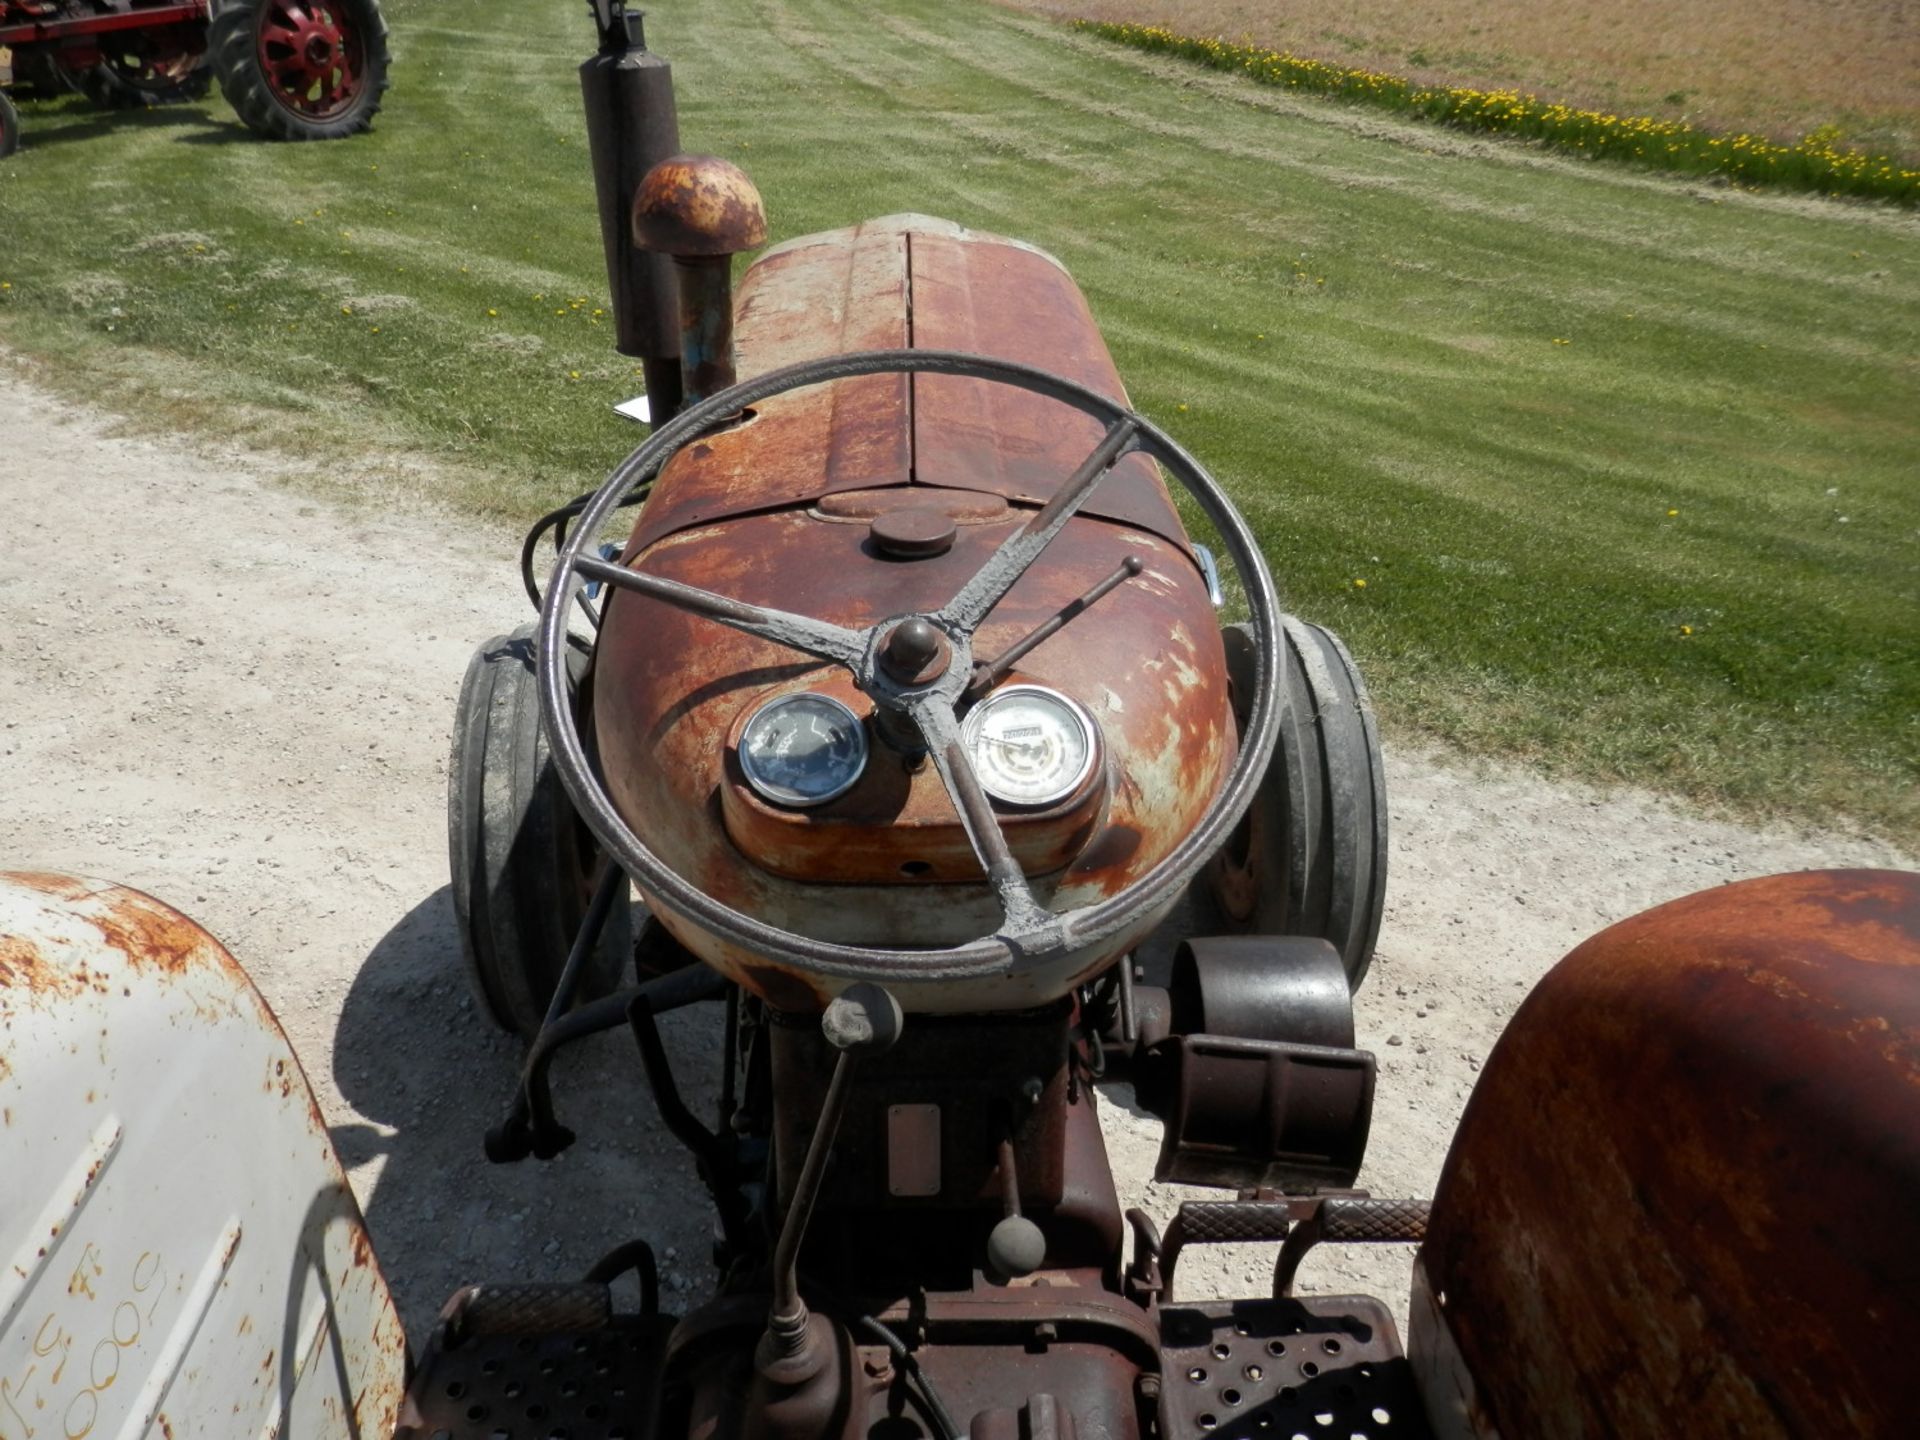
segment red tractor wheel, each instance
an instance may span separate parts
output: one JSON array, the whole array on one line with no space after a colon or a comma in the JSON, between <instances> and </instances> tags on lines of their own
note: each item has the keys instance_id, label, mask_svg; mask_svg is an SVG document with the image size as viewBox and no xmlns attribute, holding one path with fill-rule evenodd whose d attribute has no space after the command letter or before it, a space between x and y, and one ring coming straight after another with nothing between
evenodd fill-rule
<instances>
[{"instance_id":1,"label":"red tractor wheel","mask_svg":"<svg viewBox=\"0 0 1920 1440\"><path fill-rule=\"evenodd\" d=\"M387 27L376 0L232 0L217 12L211 28L211 48L221 89L243 123L268 138L290 140L338 139L369 129L388 83Z\"/></svg>"},{"instance_id":2,"label":"red tractor wheel","mask_svg":"<svg viewBox=\"0 0 1920 1440\"><path fill-rule=\"evenodd\" d=\"M10 155L19 147L19 126L18 113L10 99L4 91L0 91L0 159Z\"/></svg>"}]
</instances>

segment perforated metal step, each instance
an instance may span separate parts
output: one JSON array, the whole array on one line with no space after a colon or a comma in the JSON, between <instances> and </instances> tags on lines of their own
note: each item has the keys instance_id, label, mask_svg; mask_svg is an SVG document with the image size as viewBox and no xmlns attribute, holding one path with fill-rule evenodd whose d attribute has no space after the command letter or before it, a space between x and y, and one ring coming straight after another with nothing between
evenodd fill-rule
<instances>
[{"instance_id":1,"label":"perforated metal step","mask_svg":"<svg viewBox=\"0 0 1920 1440\"><path fill-rule=\"evenodd\" d=\"M394 1440L645 1440L650 1433L658 1373L671 1320L618 1319L601 1328L574 1333L471 1335L449 1349L429 1344L411 1387Z\"/></svg>"},{"instance_id":2,"label":"perforated metal step","mask_svg":"<svg viewBox=\"0 0 1920 1440\"><path fill-rule=\"evenodd\" d=\"M1165 1440L1312 1440L1335 1436L1345 1440L1425 1440L1431 1433L1390 1313L1379 1301L1363 1297L1313 1297L1302 1299L1223 1301L1169 1307L1162 1311L1163 1380L1160 1401L1160 1429Z\"/></svg>"}]
</instances>

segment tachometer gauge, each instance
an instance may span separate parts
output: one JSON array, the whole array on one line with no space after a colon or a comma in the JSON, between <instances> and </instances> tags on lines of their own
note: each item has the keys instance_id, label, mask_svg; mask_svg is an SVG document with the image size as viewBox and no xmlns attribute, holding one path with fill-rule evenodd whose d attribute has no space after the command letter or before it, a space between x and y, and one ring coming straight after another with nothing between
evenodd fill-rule
<instances>
[{"instance_id":1,"label":"tachometer gauge","mask_svg":"<svg viewBox=\"0 0 1920 1440\"><path fill-rule=\"evenodd\" d=\"M850 708L831 696L810 692L776 698L762 706L748 721L741 735L738 753L743 772L753 789L766 799L787 807L807 807L825 803L845 793L859 779L868 758L868 743L863 724Z\"/></svg>"},{"instance_id":2,"label":"tachometer gauge","mask_svg":"<svg viewBox=\"0 0 1920 1440\"><path fill-rule=\"evenodd\" d=\"M1094 766L1098 741L1094 722L1082 707L1058 692L1040 686L1020 684L996 689L971 710L963 727L963 740L982 786L991 797L1011 805L1037 807L1059 803L1079 789Z\"/></svg>"}]
</instances>

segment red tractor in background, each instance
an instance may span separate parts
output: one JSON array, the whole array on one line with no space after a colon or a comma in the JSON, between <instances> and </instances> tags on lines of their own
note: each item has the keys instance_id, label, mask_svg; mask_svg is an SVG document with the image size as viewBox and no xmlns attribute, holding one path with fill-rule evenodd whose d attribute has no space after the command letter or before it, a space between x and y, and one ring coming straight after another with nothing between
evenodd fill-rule
<instances>
[{"instance_id":1,"label":"red tractor in background","mask_svg":"<svg viewBox=\"0 0 1920 1440\"><path fill-rule=\"evenodd\" d=\"M243 124L270 139L339 139L368 129L388 83L387 29L377 0L0 0L0 54L10 55L0 79L0 158L19 148L20 124L8 87L47 97L79 90L105 109L128 109L202 98L214 77Z\"/></svg>"}]
</instances>

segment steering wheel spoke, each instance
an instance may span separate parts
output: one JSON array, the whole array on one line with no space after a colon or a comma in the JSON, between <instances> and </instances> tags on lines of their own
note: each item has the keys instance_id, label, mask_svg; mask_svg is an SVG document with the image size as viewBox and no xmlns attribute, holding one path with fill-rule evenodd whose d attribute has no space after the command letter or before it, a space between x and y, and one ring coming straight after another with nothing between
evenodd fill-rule
<instances>
[{"instance_id":1,"label":"steering wheel spoke","mask_svg":"<svg viewBox=\"0 0 1920 1440\"><path fill-rule=\"evenodd\" d=\"M817 619L743 603L688 585L583 555L576 559L573 567L577 574L660 600L744 632L826 660L855 667L866 653L867 641L863 635Z\"/></svg>"},{"instance_id":2,"label":"steering wheel spoke","mask_svg":"<svg viewBox=\"0 0 1920 1440\"><path fill-rule=\"evenodd\" d=\"M1005 540L941 612L941 618L958 626L970 634L1038 558L1052 540L1084 503L1097 483L1117 461L1134 448L1140 425L1134 416L1127 413L1113 423L1087 457L1062 486L1019 530Z\"/></svg>"},{"instance_id":3,"label":"steering wheel spoke","mask_svg":"<svg viewBox=\"0 0 1920 1440\"><path fill-rule=\"evenodd\" d=\"M1020 864L1013 855L988 798L975 773L950 702L936 695L927 695L910 703L909 709L975 852L1003 908L1002 936L1011 940L1031 940L1056 936L1061 924L1035 897Z\"/></svg>"}]
</instances>

